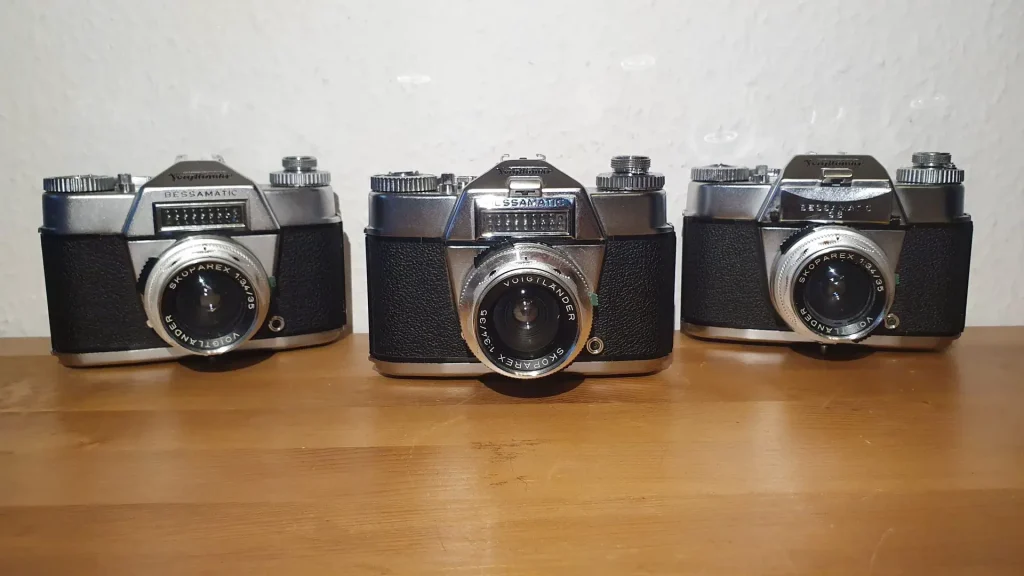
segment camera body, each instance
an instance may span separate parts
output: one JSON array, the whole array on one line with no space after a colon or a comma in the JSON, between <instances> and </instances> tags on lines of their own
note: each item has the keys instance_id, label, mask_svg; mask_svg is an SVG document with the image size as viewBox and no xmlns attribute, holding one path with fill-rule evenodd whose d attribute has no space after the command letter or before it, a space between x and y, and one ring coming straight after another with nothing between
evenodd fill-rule
<instances>
[{"instance_id":1,"label":"camera body","mask_svg":"<svg viewBox=\"0 0 1024 576\"><path fill-rule=\"evenodd\" d=\"M436 176L412 172L384 174L371 178L370 213L366 237L371 359L380 373L392 376L474 376L495 372L523 380L563 371L580 374L627 374L656 372L668 365L673 344L675 232L667 220L663 175L649 172L649 158L629 155L613 159L614 172L599 175L597 190L590 190L540 157L529 159L505 159L479 177Z\"/></svg>"},{"instance_id":2,"label":"camera body","mask_svg":"<svg viewBox=\"0 0 1024 576\"><path fill-rule=\"evenodd\" d=\"M912 166L899 169L895 185L884 168L871 156L797 155L782 172L762 166L752 169L722 165L694 168L684 218L682 266L682 330L690 335L712 339L786 343L857 344L888 348L939 349L958 337L964 330L973 226L970 216L964 213L964 174L945 153L915 153Z\"/></svg>"},{"instance_id":3,"label":"camera body","mask_svg":"<svg viewBox=\"0 0 1024 576\"><path fill-rule=\"evenodd\" d=\"M282 171L271 173L271 185L261 187L224 164L222 159L192 161L181 157L170 168L152 179L121 174L116 177L85 175L44 179L43 224L40 230L52 348L62 363L78 367L175 359L192 354L210 356L238 349L285 349L326 343L339 338L346 323L343 234L337 199L329 185L330 173L317 169L315 157L285 157Z\"/></svg>"}]
</instances>

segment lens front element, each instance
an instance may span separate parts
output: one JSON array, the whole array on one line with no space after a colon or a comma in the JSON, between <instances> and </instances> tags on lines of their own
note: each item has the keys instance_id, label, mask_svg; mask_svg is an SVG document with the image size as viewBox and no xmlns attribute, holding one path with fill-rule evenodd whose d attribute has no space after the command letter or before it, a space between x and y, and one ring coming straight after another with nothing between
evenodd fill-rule
<instances>
[{"instance_id":1,"label":"lens front element","mask_svg":"<svg viewBox=\"0 0 1024 576\"><path fill-rule=\"evenodd\" d=\"M855 230L838 226L823 226L807 232L777 258L773 267L771 287L772 299L778 313L794 331L820 342L857 341L867 337L882 322L894 299L894 275L884 251L875 243Z\"/></svg>"},{"instance_id":2,"label":"lens front element","mask_svg":"<svg viewBox=\"0 0 1024 576\"><path fill-rule=\"evenodd\" d=\"M566 360L568 352L573 350L579 337L578 303L566 286L555 277L540 271L522 271L498 279L484 295L477 311L477 336L483 354L493 363L517 372L549 371L558 367Z\"/></svg>"},{"instance_id":3,"label":"lens front element","mask_svg":"<svg viewBox=\"0 0 1024 576\"><path fill-rule=\"evenodd\" d=\"M498 337L511 349L526 357L536 357L553 342L559 329L559 321L561 317L558 304L551 293L535 286L526 286L510 290L494 305L492 317ZM529 281L531 277L527 276L524 280Z\"/></svg>"},{"instance_id":4,"label":"lens front element","mask_svg":"<svg viewBox=\"0 0 1024 576\"><path fill-rule=\"evenodd\" d=\"M150 326L170 345L198 355L217 355L236 348L251 338L263 323L269 306L270 292L268 277L257 259L242 246L227 238L215 236L192 236L175 243L159 257L151 270L144 289L143 300Z\"/></svg>"},{"instance_id":5,"label":"lens front element","mask_svg":"<svg viewBox=\"0 0 1024 576\"><path fill-rule=\"evenodd\" d=\"M227 346L240 339L252 326L257 315L256 295L250 280L239 270L229 265L211 261L194 263L181 269L166 286L161 301L161 316L166 330L177 340L178 344L191 351L202 352Z\"/></svg>"},{"instance_id":6,"label":"lens front element","mask_svg":"<svg viewBox=\"0 0 1024 576\"><path fill-rule=\"evenodd\" d=\"M551 247L539 244L523 243L498 251L481 260L469 274L460 293L459 309L464 339L478 360L492 370L515 378L530 379L555 373L570 364L582 350L581 343L589 337L592 321L592 307L589 284L572 260Z\"/></svg>"},{"instance_id":7,"label":"lens front element","mask_svg":"<svg viewBox=\"0 0 1024 576\"><path fill-rule=\"evenodd\" d=\"M809 273L804 281L803 300L810 314L821 323L835 327L842 326L864 315L875 300L875 291L869 271L847 261L839 260L832 262L825 262ZM842 258L852 256L844 253L837 253L830 256Z\"/></svg>"},{"instance_id":8,"label":"lens front element","mask_svg":"<svg viewBox=\"0 0 1024 576\"><path fill-rule=\"evenodd\" d=\"M793 297L801 319L807 327L825 336L834 337L847 337L877 325L876 319L884 317L886 285L876 264L865 255L846 250L839 250L821 255L810 261L798 275Z\"/></svg>"}]
</instances>

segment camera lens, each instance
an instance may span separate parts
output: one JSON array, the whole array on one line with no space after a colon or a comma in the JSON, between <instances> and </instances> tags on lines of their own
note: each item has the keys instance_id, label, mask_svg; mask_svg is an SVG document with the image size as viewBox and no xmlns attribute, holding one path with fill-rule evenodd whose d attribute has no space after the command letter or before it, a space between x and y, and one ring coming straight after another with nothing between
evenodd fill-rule
<instances>
[{"instance_id":1,"label":"camera lens","mask_svg":"<svg viewBox=\"0 0 1024 576\"><path fill-rule=\"evenodd\" d=\"M864 316L868 312L877 293L871 277L865 268L850 261L842 260L816 267L808 276L804 284L803 299L810 313L819 321L829 326L838 328Z\"/></svg>"},{"instance_id":2,"label":"camera lens","mask_svg":"<svg viewBox=\"0 0 1024 576\"><path fill-rule=\"evenodd\" d=\"M795 311L802 326L823 337L830 338L854 339L865 335L882 320L887 305L887 284L878 265L864 253L852 248L841 248L830 250L808 259L797 270L792 295Z\"/></svg>"},{"instance_id":3,"label":"camera lens","mask_svg":"<svg viewBox=\"0 0 1024 576\"><path fill-rule=\"evenodd\" d=\"M535 359L551 344L558 332L560 323L560 316L558 303L550 291L536 286L530 286L508 291L495 303L494 324L498 338L512 351L523 359Z\"/></svg>"},{"instance_id":4,"label":"camera lens","mask_svg":"<svg viewBox=\"0 0 1024 576\"><path fill-rule=\"evenodd\" d=\"M555 247L533 243L521 243L496 248L475 258L459 293L458 305L462 334L468 347L478 361L492 371L519 379L533 379L556 373L572 363L580 353L593 325L592 289L586 277L572 259Z\"/></svg>"},{"instance_id":5,"label":"camera lens","mask_svg":"<svg viewBox=\"0 0 1024 576\"><path fill-rule=\"evenodd\" d=\"M773 304L778 314L793 331L811 340L825 343L842 342L858 342L868 337L881 324L894 299L895 275L886 252L865 232L843 226L826 225L807 228L795 233L783 242L770 273L770 290Z\"/></svg>"},{"instance_id":6,"label":"camera lens","mask_svg":"<svg viewBox=\"0 0 1024 576\"><path fill-rule=\"evenodd\" d=\"M165 329L177 340L177 344L194 351L209 351L231 345L250 332L257 317L256 295L251 280L231 265L212 261L192 262L174 274L166 285L161 298L160 312Z\"/></svg>"},{"instance_id":7,"label":"camera lens","mask_svg":"<svg viewBox=\"0 0 1024 576\"><path fill-rule=\"evenodd\" d=\"M581 333L579 302L565 280L547 272L523 270L518 270L495 277L482 293L475 320L476 342L484 359L498 370L518 378L536 377L557 371L576 354Z\"/></svg>"},{"instance_id":8,"label":"camera lens","mask_svg":"<svg viewBox=\"0 0 1024 576\"><path fill-rule=\"evenodd\" d=\"M212 269L195 272L180 281L176 290L167 292L172 302L165 302L163 307L165 314L174 311L179 326L187 333L198 338L215 338L231 332L243 318L247 310L247 295L241 284L226 275Z\"/></svg>"},{"instance_id":9,"label":"camera lens","mask_svg":"<svg viewBox=\"0 0 1024 576\"><path fill-rule=\"evenodd\" d=\"M242 246L227 238L211 236L193 236L181 240L165 251L152 265L145 286L143 299L149 325L169 344L195 354L217 355L238 347L249 339L263 323L269 304L269 280L258 260Z\"/></svg>"},{"instance_id":10,"label":"camera lens","mask_svg":"<svg viewBox=\"0 0 1024 576\"><path fill-rule=\"evenodd\" d=\"M864 336L881 321L888 305L887 296L888 286L878 265L860 250L852 248L834 248L807 259L801 267L797 268L792 296L798 318L802 326L823 337L829 338L854 339Z\"/></svg>"}]
</instances>

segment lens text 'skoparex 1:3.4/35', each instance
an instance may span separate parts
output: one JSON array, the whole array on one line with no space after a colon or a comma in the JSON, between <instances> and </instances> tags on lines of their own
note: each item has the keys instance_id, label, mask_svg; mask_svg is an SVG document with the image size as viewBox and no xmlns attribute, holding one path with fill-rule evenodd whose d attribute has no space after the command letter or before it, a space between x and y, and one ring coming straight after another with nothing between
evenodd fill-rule
<instances>
[{"instance_id":1,"label":"lens text 'skoparex 1:3.4/35'","mask_svg":"<svg viewBox=\"0 0 1024 576\"><path fill-rule=\"evenodd\" d=\"M44 179L41 237L52 348L63 364L84 366L155 361L193 355L214 356L238 349L282 349L327 343L338 338L346 322L343 234L337 199L330 185L330 173L318 169L315 157L284 157L282 169L270 174L270 186L259 186L224 164L222 159L192 160L181 158L157 177L79 175Z\"/></svg>"},{"instance_id":2,"label":"lens text 'skoparex 1:3.4/35'","mask_svg":"<svg viewBox=\"0 0 1024 576\"><path fill-rule=\"evenodd\" d=\"M613 171L598 176L596 189L590 190L542 158L505 159L477 178L396 171L371 178L369 225L366 232L371 357L380 373L395 376L474 376L493 372L521 379L536 378L562 371L583 374L630 374L655 372L668 364L673 344L675 233L667 218L663 176L649 171L650 159L640 156L623 156L612 159Z\"/></svg>"}]
</instances>

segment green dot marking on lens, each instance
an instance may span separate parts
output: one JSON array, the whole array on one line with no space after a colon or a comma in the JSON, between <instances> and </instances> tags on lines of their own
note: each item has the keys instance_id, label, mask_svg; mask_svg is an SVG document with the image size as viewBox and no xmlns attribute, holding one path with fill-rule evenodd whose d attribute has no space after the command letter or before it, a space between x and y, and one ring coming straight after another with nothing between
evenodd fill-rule
<instances>
[{"instance_id":1,"label":"green dot marking on lens","mask_svg":"<svg viewBox=\"0 0 1024 576\"><path fill-rule=\"evenodd\" d=\"M598 307L599 305L599 298L597 294L595 293L590 293L589 295L591 303L593 307Z\"/></svg>"}]
</instances>

